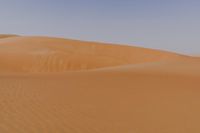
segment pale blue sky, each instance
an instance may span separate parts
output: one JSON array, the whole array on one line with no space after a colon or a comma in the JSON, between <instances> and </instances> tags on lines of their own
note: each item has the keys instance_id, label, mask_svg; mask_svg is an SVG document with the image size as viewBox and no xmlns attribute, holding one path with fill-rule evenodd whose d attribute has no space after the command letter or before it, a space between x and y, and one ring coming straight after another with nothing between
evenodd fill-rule
<instances>
[{"instance_id":1,"label":"pale blue sky","mask_svg":"<svg viewBox=\"0 0 200 133\"><path fill-rule=\"evenodd\" d=\"M38 35L62 37L83 40L107 42L133 45L152 48L168 50L184 53L195 54L200 54L200 0L0 0L0 33L9 33L25 35Z\"/></svg>"}]
</instances>

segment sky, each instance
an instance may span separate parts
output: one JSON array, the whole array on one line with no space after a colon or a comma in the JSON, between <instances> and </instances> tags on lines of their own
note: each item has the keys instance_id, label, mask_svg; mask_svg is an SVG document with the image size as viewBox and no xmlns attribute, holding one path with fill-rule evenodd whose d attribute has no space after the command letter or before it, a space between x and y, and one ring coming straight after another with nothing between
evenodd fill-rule
<instances>
[{"instance_id":1,"label":"sky","mask_svg":"<svg viewBox=\"0 0 200 133\"><path fill-rule=\"evenodd\" d=\"M11 34L45 36L60 37L82 40L124 44L171 51L188 54L200 55L200 0L0 0L0 33L5 34Z\"/></svg>"}]
</instances>

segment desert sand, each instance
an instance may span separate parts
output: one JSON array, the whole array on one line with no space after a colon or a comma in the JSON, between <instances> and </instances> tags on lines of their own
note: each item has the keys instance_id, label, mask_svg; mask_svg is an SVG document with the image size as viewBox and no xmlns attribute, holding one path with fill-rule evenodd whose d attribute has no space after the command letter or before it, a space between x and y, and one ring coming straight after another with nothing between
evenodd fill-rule
<instances>
[{"instance_id":1,"label":"desert sand","mask_svg":"<svg viewBox=\"0 0 200 133\"><path fill-rule=\"evenodd\" d=\"M107 44L48 37L5 36L1 34L0 46L0 133L199 133L200 131L200 95L200 58L170 52L122 45Z\"/></svg>"},{"instance_id":2,"label":"desert sand","mask_svg":"<svg viewBox=\"0 0 200 133\"><path fill-rule=\"evenodd\" d=\"M19 35L13 35L15 34L11 35L13 34L0 34L0 39L12 37L17 37Z\"/></svg>"}]
</instances>

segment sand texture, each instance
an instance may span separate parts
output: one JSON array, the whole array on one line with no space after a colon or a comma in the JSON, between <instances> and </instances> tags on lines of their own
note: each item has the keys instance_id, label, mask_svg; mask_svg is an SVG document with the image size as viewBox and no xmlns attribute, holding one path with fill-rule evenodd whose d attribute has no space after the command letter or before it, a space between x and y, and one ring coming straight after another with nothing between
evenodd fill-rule
<instances>
[{"instance_id":1,"label":"sand texture","mask_svg":"<svg viewBox=\"0 0 200 133\"><path fill-rule=\"evenodd\" d=\"M142 48L120 45L97 43L46 37L35 37L13 36L5 37L0 34L0 133L200 133L200 127L200 58L183 55L164 51Z\"/></svg>"}]
</instances>

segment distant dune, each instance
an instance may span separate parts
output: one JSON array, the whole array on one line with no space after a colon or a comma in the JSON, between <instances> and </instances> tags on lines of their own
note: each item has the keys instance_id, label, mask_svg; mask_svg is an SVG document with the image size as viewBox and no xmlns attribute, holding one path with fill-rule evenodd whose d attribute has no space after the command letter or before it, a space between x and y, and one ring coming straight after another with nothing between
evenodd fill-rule
<instances>
[{"instance_id":1,"label":"distant dune","mask_svg":"<svg viewBox=\"0 0 200 133\"><path fill-rule=\"evenodd\" d=\"M12 37L17 37L17 35L5 34L0 34L0 39Z\"/></svg>"},{"instance_id":2,"label":"distant dune","mask_svg":"<svg viewBox=\"0 0 200 133\"><path fill-rule=\"evenodd\" d=\"M73 40L61 39L57 38L39 37L9 37L11 38L4 39L0 41L0 58L1 62L0 67L0 71L5 72L61 72L79 70L86 70L91 69L102 68L132 64L136 64L161 61L174 60L187 57L184 56L168 52L153 50L142 48L118 45L106 44L91 42L86 42Z\"/></svg>"},{"instance_id":3,"label":"distant dune","mask_svg":"<svg viewBox=\"0 0 200 133\"><path fill-rule=\"evenodd\" d=\"M67 39L44 37L9 36L6 38L0 35L0 67L0 133L199 133L200 107L200 83L200 58L169 52L143 48L129 46L80 41Z\"/></svg>"}]
</instances>

